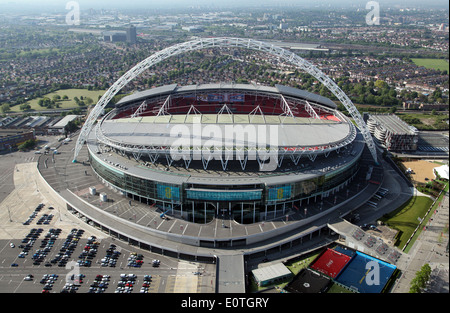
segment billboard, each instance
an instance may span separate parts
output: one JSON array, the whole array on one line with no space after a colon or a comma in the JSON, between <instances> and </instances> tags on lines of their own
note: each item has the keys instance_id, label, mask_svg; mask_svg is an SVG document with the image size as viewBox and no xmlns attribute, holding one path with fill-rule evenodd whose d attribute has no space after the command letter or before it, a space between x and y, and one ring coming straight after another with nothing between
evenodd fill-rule
<instances>
[{"instance_id":1,"label":"billboard","mask_svg":"<svg viewBox=\"0 0 450 313\"><path fill-rule=\"evenodd\" d=\"M166 200L172 200L179 201L180 199L180 191L179 187L176 187L167 185L157 184L157 194L158 198Z\"/></svg>"},{"instance_id":2,"label":"billboard","mask_svg":"<svg viewBox=\"0 0 450 313\"><path fill-rule=\"evenodd\" d=\"M244 94L236 93L212 93L210 94L203 94L197 95L197 99L198 101L211 102L244 102L245 100L245 96Z\"/></svg>"},{"instance_id":3,"label":"billboard","mask_svg":"<svg viewBox=\"0 0 450 313\"><path fill-rule=\"evenodd\" d=\"M186 190L186 197L191 200L221 201L248 201L261 200L262 190L223 191L201 190L194 190Z\"/></svg>"},{"instance_id":4,"label":"billboard","mask_svg":"<svg viewBox=\"0 0 450 313\"><path fill-rule=\"evenodd\" d=\"M281 185L283 186L269 187L268 194L268 201L279 201L289 199L291 196L291 185Z\"/></svg>"}]
</instances>

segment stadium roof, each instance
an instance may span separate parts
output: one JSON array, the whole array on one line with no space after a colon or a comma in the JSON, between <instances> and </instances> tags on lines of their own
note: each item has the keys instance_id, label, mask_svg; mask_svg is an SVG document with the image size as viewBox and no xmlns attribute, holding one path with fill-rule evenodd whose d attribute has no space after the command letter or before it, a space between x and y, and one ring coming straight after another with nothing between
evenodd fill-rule
<instances>
[{"instance_id":1,"label":"stadium roof","mask_svg":"<svg viewBox=\"0 0 450 313\"><path fill-rule=\"evenodd\" d=\"M316 103L322 104L328 107L330 107L334 109L337 109L337 105L331 100L325 97L303 90L286 86L280 85L274 85L281 94L286 95L302 98Z\"/></svg>"},{"instance_id":2,"label":"stadium roof","mask_svg":"<svg viewBox=\"0 0 450 313\"><path fill-rule=\"evenodd\" d=\"M156 117L151 117L107 120L102 123L102 130L105 136L117 142L138 145L146 145L164 146L169 147L178 142L181 142L180 137L191 142L200 138L195 137L196 128L196 124L192 123L184 123L182 117L180 122L169 122L170 116L165 116L161 118L168 118L164 123L152 122ZM268 145L275 144L280 147L304 147L309 146L314 147L342 141L348 136L351 130L348 123L341 123L328 121L316 120L312 124L311 119L294 118L295 123L272 123L263 130L267 133L276 130L270 127L276 127L278 134L277 140L272 139L272 143L268 135L265 139ZM201 144L207 143L218 147L223 145L225 139L229 145L235 140L235 145L239 145L238 139L241 134L235 133L229 133L227 129L228 125L235 130L240 130L239 126L246 132L245 126L253 126L250 124L235 124L217 123L217 115L211 115L206 123L202 123ZM213 138L216 133L207 133L207 125L214 125L218 127L213 130L220 130L217 138ZM180 136L178 131L175 132L177 125L182 125L182 129L189 130L189 132ZM292 134L303 134L300 136L292 136ZM247 146L251 144L251 140L248 141ZM247 120L249 115L244 115ZM261 140L258 146L262 146ZM260 131L257 127L255 130ZM255 139L259 139L256 135Z\"/></svg>"},{"instance_id":3,"label":"stadium roof","mask_svg":"<svg viewBox=\"0 0 450 313\"><path fill-rule=\"evenodd\" d=\"M183 86L177 86L177 84L172 84L154 88L139 92L134 93L123 98L115 105L119 107L137 101L142 101L150 97L158 95L165 95L188 92L190 93L198 91L217 90L237 90L272 93L301 98L310 101L335 109L337 108L337 105L331 100L325 97L303 90L281 85L276 85L273 87L255 84L216 83L215 83L213 84L203 84Z\"/></svg>"},{"instance_id":4,"label":"stadium roof","mask_svg":"<svg viewBox=\"0 0 450 313\"><path fill-rule=\"evenodd\" d=\"M130 95L124 97L115 105L117 106L121 106L128 103L145 99L159 94L163 95L167 95L173 92L177 86L177 84L173 84L171 85L167 85L150 89L144 91L138 92L136 92Z\"/></svg>"},{"instance_id":5,"label":"stadium roof","mask_svg":"<svg viewBox=\"0 0 450 313\"><path fill-rule=\"evenodd\" d=\"M290 166L279 169L273 172L256 172L249 170L243 171L230 169L222 174L214 171L214 180L208 171L199 170L199 168L186 168L182 166L172 167L168 170L165 164L164 158L160 158L162 163L156 163L153 165L145 166L138 163L132 158L125 157L115 153L101 153L95 137L95 132L90 132L90 137L87 143L94 156L107 166L114 169L116 164L120 164L127 168L123 171L131 175L161 182L174 184L189 183L207 185L236 185L237 182L241 185L252 185L264 183L270 185L286 184L297 181L300 179L309 179L323 174L323 169L332 170L336 170L341 167L344 167L355 158L354 154L360 154L365 144L361 134L359 132L356 139L353 142L351 148L347 153L340 153L338 158L328 158L318 159L313 162L308 162L308 166L299 170L299 168Z\"/></svg>"}]
</instances>

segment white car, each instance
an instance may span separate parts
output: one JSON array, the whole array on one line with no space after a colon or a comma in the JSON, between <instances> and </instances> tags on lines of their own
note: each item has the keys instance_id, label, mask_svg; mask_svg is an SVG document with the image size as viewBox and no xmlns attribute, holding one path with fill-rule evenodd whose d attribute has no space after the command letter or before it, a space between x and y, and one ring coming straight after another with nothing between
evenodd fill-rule
<instances>
[{"instance_id":1,"label":"white car","mask_svg":"<svg viewBox=\"0 0 450 313\"><path fill-rule=\"evenodd\" d=\"M14 243L10 243L10 247L13 248L15 247Z\"/></svg>"}]
</instances>

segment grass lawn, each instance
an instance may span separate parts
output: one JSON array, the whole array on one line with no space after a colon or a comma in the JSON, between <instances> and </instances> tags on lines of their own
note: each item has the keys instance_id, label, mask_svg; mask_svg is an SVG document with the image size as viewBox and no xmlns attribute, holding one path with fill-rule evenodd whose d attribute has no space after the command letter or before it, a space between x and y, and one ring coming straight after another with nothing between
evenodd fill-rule
<instances>
[{"instance_id":1,"label":"grass lawn","mask_svg":"<svg viewBox=\"0 0 450 313\"><path fill-rule=\"evenodd\" d=\"M402 249L405 245L413 233L416 228L419 224L419 218L423 218L425 214L430 207L433 202L432 198L421 196L414 196L406 203L400 207L396 210L387 215L379 219L389 226L400 231L396 241L395 245Z\"/></svg>"},{"instance_id":2,"label":"grass lawn","mask_svg":"<svg viewBox=\"0 0 450 313\"><path fill-rule=\"evenodd\" d=\"M65 95L67 95L69 99L67 100L62 100L58 101L60 109L71 109L79 107L74 101L74 97L78 97L80 99L81 96L90 98L94 101L94 105L98 101L98 97L103 95L105 92L105 90L92 90L92 91L85 89L67 89L63 90L59 90L45 95L41 98L47 97L52 99L53 95L58 94L61 98ZM42 111L47 110L47 108L39 106L38 102L40 98L36 98L25 103L30 104L31 109L27 111L21 111L19 105L11 107L11 112L19 112ZM52 108L53 110L59 108Z\"/></svg>"},{"instance_id":3,"label":"grass lawn","mask_svg":"<svg viewBox=\"0 0 450 313\"><path fill-rule=\"evenodd\" d=\"M423 66L426 68L431 68L436 69L441 71L446 70L448 74L449 70L449 63L447 60L441 59L429 59L423 58L425 59L419 58L412 58L411 60L418 66Z\"/></svg>"},{"instance_id":4,"label":"grass lawn","mask_svg":"<svg viewBox=\"0 0 450 313\"><path fill-rule=\"evenodd\" d=\"M420 130L444 130L448 129L448 124L444 121L448 120L448 114L438 114L432 115L430 111L430 113L396 113L397 116L404 121L412 126L413 126Z\"/></svg>"},{"instance_id":5,"label":"grass lawn","mask_svg":"<svg viewBox=\"0 0 450 313\"><path fill-rule=\"evenodd\" d=\"M319 249L307 255L303 258L298 259L285 264L288 269L294 274L294 276L298 274L303 268L307 268L317 257L323 250Z\"/></svg>"},{"instance_id":6,"label":"grass lawn","mask_svg":"<svg viewBox=\"0 0 450 313\"><path fill-rule=\"evenodd\" d=\"M329 290L326 292L331 293L355 293L348 289L341 286L335 283L333 283Z\"/></svg>"},{"instance_id":7,"label":"grass lawn","mask_svg":"<svg viewBox=\"0 0 450 313\"><path fill-rule=\"evenodd\" d=\"M446 191L442 193L436 201L432 209L423 222L422 225L427 225L427 224L429 220L433 215L434 211L439 207L439 204L442 200L445 194L445 192L448 192L449 190L449 183L447 182L440 181L440 182L445 184L444 191ZM415 240L420 234L423 228L419 228L418 230L412 239L411 242L414 242ZM410 243L409 245L405 251L406 252L408 252L410 247L412 246Z\"/></svg>"}]
</instances>

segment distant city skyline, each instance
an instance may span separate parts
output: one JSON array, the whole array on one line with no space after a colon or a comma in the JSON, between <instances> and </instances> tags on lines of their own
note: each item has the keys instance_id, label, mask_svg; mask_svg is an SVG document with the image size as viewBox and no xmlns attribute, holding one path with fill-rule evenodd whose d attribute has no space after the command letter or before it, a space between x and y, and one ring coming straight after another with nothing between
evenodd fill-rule
<instances>
[{"instance_id":1,"label":"distant city skyline","mask_svg":"<svg viewBox=\"0 0 450 313\"><path fill-rule=\"evenodd\" d=\"M309 8L343 7L364 7L370 1L366 0L332 0L316 2L312 2L308 0L247 0L243 1L235 0L229 0L225 1L221 0L153 0L149 1L139 0L133 0L125 2L117 0L75 0L79 4L81 9L125 9L130 10L142 8L147 9L155 9L198 8L217 8L229 9L243 7L272 7L295 6ZM69 0L0 0L4 9L7 10L23 11L36 10L40 12L45 11L46 9L54 11L63 11ZM426 8L437 7L448 8L449 4L447 0L430 0L425 3L420 0L377 0L381 7L415 7Z\"/></svg>"}]
</instances>

